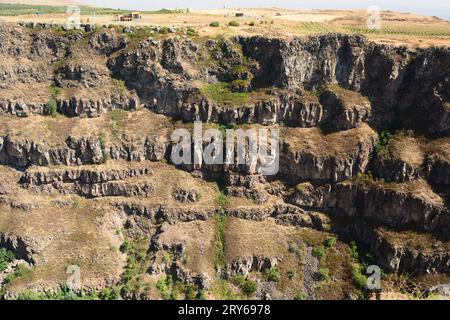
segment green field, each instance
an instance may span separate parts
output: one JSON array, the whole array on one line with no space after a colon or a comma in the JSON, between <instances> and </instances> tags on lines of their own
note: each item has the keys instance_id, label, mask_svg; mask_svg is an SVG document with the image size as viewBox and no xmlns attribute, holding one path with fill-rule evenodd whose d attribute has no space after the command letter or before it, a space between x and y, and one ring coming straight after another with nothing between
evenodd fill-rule
<instances>
[{"instance_id":1,"label":"green field","mask_svg":"<svg viewBox=\"0 0 450 320\"><path fill-rule=\"evenodd\" d=\"M39 15L50 14L66 13L67 7L65 6L58 6L36 5L14 4L0 4L0 16L14 16L35 14ZM85 6L80 6L81 14L84 15L94 15L92 14L101 15L125 14L131 12L131 10L125 10L105 8L101 8ZM162 9L157 11L144 11L140 13L147 14L163 14L178 13L181 11L179 10Z\"/></svg>"},{"instance_id":2,"label":"green field","mask_svg":"<svg viewBox=\"0 0 450 320\"><path fill-rule=\"evenodd\" d=\"M339 25L331 23L317 22L302 22L297 26L296 31L302 34L309 34L338 33L351 33L367 35L399 36L437 37L450 37L450 24L446 26L426 26L415 24L408 25L384 24L380 30L369 29L364 25L359 26Z\"/></svg>"},{"instance_id":3,"label":"green field","mask_svg":"<svg viewBox=\"0 0 450 320\"><path fill-rule=\"evenodd\" d=\"M442 28L434 27L429 27L425 28L417 25L405 26L386 25L379 30L373 29L369 29L366 27L345 27L345 30L352 33L365 34L381 35L394 36L407 36L430 37L450 37L450 27L440 27Z\"/></svg>"}]
</instances>

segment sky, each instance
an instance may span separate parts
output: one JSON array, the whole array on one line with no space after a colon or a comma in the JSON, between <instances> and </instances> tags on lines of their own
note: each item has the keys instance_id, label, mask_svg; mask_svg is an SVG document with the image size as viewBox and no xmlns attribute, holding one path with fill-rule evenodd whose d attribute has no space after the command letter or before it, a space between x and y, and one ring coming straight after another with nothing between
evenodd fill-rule
<instances>
[{"instance_id":1,"label":"sky","mask_svg":"<svg viewBox=\"0 0 450 320\"><path fill-rule=\"evenodd\" d=\"M372 5L377 5L383 10L390 10L417 13L427 15L436 16L450 20L450 0L327 0L258 0L224 0L220 1L192 0L129 0L125 1L121 0L78 0L78 1L92 4L104 7L128 9L151 10L165 8L183 8L202 9L221 8L225 6L233 8L254 7L277 7L291 9L365 9Z\"/></svg>"}]
</instances>

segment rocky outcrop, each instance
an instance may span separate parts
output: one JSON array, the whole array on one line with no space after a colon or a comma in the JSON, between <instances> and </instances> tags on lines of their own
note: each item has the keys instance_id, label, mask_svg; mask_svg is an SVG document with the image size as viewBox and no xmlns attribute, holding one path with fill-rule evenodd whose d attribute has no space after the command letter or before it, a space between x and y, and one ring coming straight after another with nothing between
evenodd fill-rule
<instances>
[{"instance_id":1,"label":"rocky outcrop","mask_svg":"<svg viewBox=\"0 0 450 320\"><path fill-rule=\"evenodd\" d=\"M411 192L401 190L401 185L397 186L398 190L380 185L368 185L344 182L334 185L324 185L316 188L309 184L299 185L296 192L290 197L289 202L305 209L309 208L326 210L338 216L349 218L362 218L398 230L410 228L424 232L430 232L450 239L449 223L450 219L450 212L444 205L433 200L431 194L429 199L424 198L423 191Z\"/></svg>"},{"instance_id":2,"label":"rocky outcrop","mask_svg":"<svg viewBox=\"0 0 450 320\"><path fill-rule=\"evenodd\" d=\"M442 159L437 159L428 164L428 173L427 173L429 181L436 184L446 185L450 185L450 164L449 162Z\"/></svg>"},{"instance_id":3,"label":"rocky outcrop","mask_svg":"<svg viewBox=\"0 0 450 320\"><path fill-rule=\"evenodd\" d=\"M66 142L68 146L59 148L50 148L43 143L40 143L29 140L15 140L8 136L0 137L0 163L10 165L17 167L26 167L31 165L44 166L52 164L56 164L73 165L101 163L103 155L99 140L90 138L81 138L81 139L69 137Z\"/></svg>"},{"instance_id":4,"label":"rocky outcrop","mask_svg":"<svg viewBox=\"0 0 450 320\"><path fill-rule=\"evenodd\" d=\"M362 122L366 121L369 119L371 112L371 107L369 101L356 93L348 90L339 89L337 90L327 89L320 97L320 103L323 105L326 112L325 120L322 125L326 131L342 131L352 129L360 126Z\"/></svg>"},{"instance_id":5,"label":"rocky outcrop","mask_svg":"<svg viewBox=\"0 0 450 320\"><path fill-rule=\"evenodd\" d=\"M209 219L217 213L217 209L214 207L190 207L184 208L176 207L172 207L164 205L147 205L139 203L129 202L125 202L121 203L116 203L115 206L123 212L127 216L140 216L151 220L155 223L168 222L172 223L179 222L187 222L200 220L203 221Z\"/></svg>"},{"instance_id":6,"label":"rocky outcrop","mask_svg":"<svg viewBox=\"0 0 450 320\"><path fill-rule=\"evenodd\" d=\"M73 96L66 99L59 98L55 101L56 107L56 111L60 114L72 117L83 115L89 117L97 117L109 111L119 109L131 111L131 110L135 110L140 106L140 101L138 97L131 94L127 95L117 94L113 94L108 96L96 98L80 98ZM0 100L0 114L8 114L15 115L19 117L27 117L33 114L44 115L48 115L48 102L37 103L33 103L11 100Z\"/></svg>"},{"instance_id":7,"label":"rocky outcrop","mask_svg":"<svg viewBox=\"0 0 450 320\"><path fill-rule=\"evenodd\" d=\"M245 123L252 122L266 124L284 122L299 126L316 125L322 121L323 107L288 103L285 97L274 104L270 102L253 103L246 106L238 105L235 111L220 108L202 95L198 88L186 83L198 81L211 84L211 77L227 82L241 79L232 72L237 63L242 63L243 57L258 62L258 67L250 63L246 67L251 76L247 76L251 90L273 87L289 90L288 98L299 87L313 88L333 84L358 92L367 97L371 104L385 107L376 109L379 114L373 116L375 122L381 117L409 110L401 122L405 126L435 134L444 134L448 132L446 107L448 92L448 68L440 66L448 55L448 49L429 49L422 51L412 51L368 42L364 37L333 34L290 41L257 37L234 39L232 43L215 43L207 45L209 56L220 55L225 62L218 67L211 66L193 73L190 68L179 67L192 61L206 60L199 49L188 42L175 42L171 40L142 51L126 53L110 59L109 66L117 76L124 80L129 88L136 90L144 103L156 112L187 121L198 120L224 123L228 122ZM330 116L336 123L330 125L334 130L352 128L370 117L370 109L368 104L343 104L327 93L323 99L326 104L332 103L334 111ZM302 119L281 116L291 114L291 109L296 114L310 114ZM419 106L413 101L420 91ZM423 80L430 85L419 87ZM430 79L432 72L436 72L436 78ZM232 47L241 46L242 52ZM426 98L433 103L425 104ZM136 78L135 73L143 76ZM415 93L412 87L417 88Z\"/></svg>"},{"instance_id":8,"label":"rocky outcrop","mask_svg":"<svg viewBox=\"0 0 450 320\"><path fill-rule=\"evenodd\" d=\"M399 183L411 181L424 177L423 171L421 167L414 166L406 162L399 159L378 159L374 159L370 165L370 170L375 177L383 179L387 182L397 182Z\"/></svg>"},{"instance_id":9,"label":"rocky outcrop","mask_svg":"<svg viewBox=\"0 0 450 320\"><path fill-rule=\"evenodd\" d=\"M225 108L204 97L192 98L188 95L200 95L194 89L193 93L188 92L186 97L180 97L181 101L186 100L187 102L174 101L161 103L156 99L154 105L150 105L150 109L158 113L164 114L187 122L196 121L211 122L225 124L234 123L239 124L252 123L256 123L264 125L270 125L278 123L284 123L291 126L306 127L313 127L321 124L323 120L323 108L319 103L307 100L301 96L294 94L284 94L270 93L264 101L250 103L232 108ZM183 92L182 90L174 89L178 92ZM177 96L171 95L172 99Z\"/></svg>"},{"instance_id":10,"label":"rocky outcrop","mask_svg":"<svg viewBox=\"0 0 450 320\"><path fill-rule=\"evenodd\" d=\"M198 201L199 196L196 191L192 190L187 190L179 188L178 188L174 190L172 194L173 198L179 202L183 203L196 202Z\"/></svg>"},{"instance_id":11,"label":"rocky outcrop","mask_svg":"<svg viewBox=\"0 0 450 320\"><path fill-rule=\"evenodd\" d=\"M312 141L307 141L301 136L302 132L297 133L303 144L299 144L294 140L290 140L290 131L285 132L280 151L280 174L301 181L332 182L339 182L350 178L361 172L365 172L368 165L373 147L377 139L376 134L372 131L363 130L359 131L355 130L348 136L344 135L330 139L325 135L311 137ZM340 146L346 146L345 152ZM305 136L309 137L308 132L304 132ZM350 145L350 140L355 143Z\"/></svg>"},{"instance_id":12,"label":"rocky outcrop","mask_svg":"<svg viewBox=\"0 0 450 320\"><path fill-rule=\"evenodd\" d=\"M153 192L154 188L151 183L144 181L133 182L132 178L136 178L142 176L152 174L152 170L145 168L139 168L109 169L103 170L87 169L47 170L28 171L21 177L20 182L22 186L36 191L50 193L55 190L64 194L75 193L87 197L126 196L124 197L141 196L147 197ZM131 182L126 180L131 178Z\"/></svg>"},{"instance_id":13,"label":"rocky outcrop","mask_svg":"<svg viewBox=\"0 0 450 320\"><path fill-rule=\"evenodd\" d=\"M40 166L59 165L74 166L90 164L101 164L108 159L118 160L123 159L129 161L142 161L147 160L156 161L160 161L164 159L166 155L167 147L165 143L151 137L147 137L142 144L136 145L127 143L111 145L107 147L103 146L99 138L77 138L69 136L66 140L66 146L54 147L50 147L43 142L38 141L15 139L7 135L8 136L0 137L0 164L9 165L16 167Z\"/></svg>"},{"instance_id":14,"label":"rocky outcrop","mask_svg":"<svg viewBox=\"0 0 450 320\"><path fill-rule=\"evenodd\" d=\"M441 204L440 205L408 193L382 188L384 187L367 187L349 184L338 184L333 188L331 200L327 206L333 208L338 212L348 217L354 217L358 216L378 221L390 227L398 229L410 227L429 232L440 233L450 238L449 228L450 211Z\"/></svg>"},{"instance_id":15,"label":"rocky outcrop","mask_svg":"<svg viewBox=\"0 0 450 320\"><path fill-rule=\"evenodd\" d=\"M110 168L100 169L86 169L78 168L70 169L72 168L49 170L29 170L22 175L20 182L24 187L28 187L46 185L60 182L63 183L74 183L78 182L84 184L93 184L107 182L116 180L120 180L152 174L152 170L144 167L132 168L125 168L121 169Z\"/></svg>"},{"instance_id":16,"label":"rocky outcrop","mask_svg":"<svg viewBox=\"0 0 450 320\"><path fill-rule=\"evenodd\" d=\"M332 189L332 185L328 184L322 185L317 187L308 182L306 182L297 185L294 193L288 197L288 202L297 206L301 208L312 209L316 208L321 209L325 209L327 208Z\"/></svg>"},{"instance_id":17,"label":"rocky outcrop","mask_svg":"<svg viewBox=\"0 0 450 320\"><path fill-rule=\"evenodd\" d=\"M45 114L46 103L26 103L18 101L14 101L9 99L7 100L0 98L0 115L8 114L15 115L19 117L26 117L32 114Z\"/></svg>"},{"instance_id":18,"label":"rocky outcrop","mask_svg":"<svg viewBox=\"0 0 450 320\"><path fill-rule=\"evenodd\" d=\"M118 109L127 110L136 110L140 104L139 97L132 95L126 95L116 94L108 97L93 99L84 99L74 96L64 100L59 98L56 102L57 104L57 109L59 113L72 117L76 116L85 115L89 117L97 117L109 111Z\"/></svg>"},{"instance_id":19,"label":"rocky outcrop","mask_svg":"<svg viewBox=\"0 0 450 320\"><path fill-rule=\"evenodd\" d=\"M343 235L352 237L367 246L381 268L389 272L402 273L408 272L417 275L421 275L450 272L450 254L448 249L449 241L441 241L424 233L417 233L410 231L396 232L382 227L378 227L372 223L359 218L354 217L350 219L334 219L333 227L333 231Z\"/></svg>"},{"instance_id":20,"label":"rocky outcrop","mask_svg":"<svg viewBox=\"0 0 450 320\"><path fill-rule=\"evenodd\" d=\"M91 184L74 184L74 192L87 197L100 197L113 196L136 197L147 197L151 195L154 191L154 187L151 183L147 182L135 182L137 183L116 181L111 182L89 185ZM62 190L67 190L63 185Z\"/></svg>"},{"instance_id":21,"label":"rocky outcrop","mask_svg":"<svg viewBox=\"0 0 450 320\"><path fill-rule=\"evenodd\" d=\"M106 31L104 30L94 35L90 40L89 38L89 45L96 51L101 54L109 55L117 51L126 47L126 39L122 37L116 32L114 30L110 30Z\"/></svg>"},{"instance_id":22,"label":"rocky outcrop","mask_svg":"<svg viewBox=\"0 0 450 320\"><path fill-rule=\"evenodd\" d=\"M242 276L246 277L252 272L263 272L267 269L273 268L278 266L278 264L282 261L282 257L269 257L251 256L246 257L240 257L225 266L224 271L224 276L230 278L237 276Z\"/></svg>"},{"instance_id":23,"label":"rocky outcrop","mask_svg":"<svg viewBox=\"0 0 450 320\"><path fill-rule=\"evenodd\" d=\"M38 254L47 243L44 241L38 240L32 237L13 234L0 233L0 247L2 247L13 252L17 258L27 261L29 263L35 263L35 255Z\"/></svg>"},{"instance_id":24,"label":"rocky outcrop","mask_svg":"<svg viewBox=\"0 0 450 320\"><path fill-rule=\"evenodd\" d=\"M156 223L167 222L172 223L198 221L205 221L222 212L221 208L215 207L200 207L196 206L182 207L178 207L163 205L147 205L139 203L129 202L121 202L114 205L123 212L127 216L137 216L144 217L151 220ZM316 212L311 212L303 210L293 205L287 204L277 204L265 206L245 206L231 207L226 210L228 216L248 220L263 221L269 218L274 218L278 224L289 226L308 227L313 227L319 224L320 218Z\"/></svg>"},{"instance_id":25,"label":"rocky outcrop","mask_svg":"<svg viewBox=\"0 0 450 320\"><path fill-rule=\"evenodd\" d=\"M450 253L437 250L435 251L418 250L407 246L396 245L381 237L378 237L376 241L371 241L371 251L376 253L377 258L377 262L387 270L398 273L411 272L418 274L443 273L450 273Z\"/></svg>"}]
</instances>

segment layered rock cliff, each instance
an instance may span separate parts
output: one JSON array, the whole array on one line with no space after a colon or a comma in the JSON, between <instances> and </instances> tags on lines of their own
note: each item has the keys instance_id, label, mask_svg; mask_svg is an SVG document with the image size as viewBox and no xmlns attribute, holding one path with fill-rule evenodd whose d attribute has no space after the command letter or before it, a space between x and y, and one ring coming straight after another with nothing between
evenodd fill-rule
<instances>
[{"instance_id":1,"label":"layered rock cliff","mask_svg":"<svg viewBox=\"0 0 450 320\"><path fill-rule=\"evenodd\" d=\"M351 298L368 292L357 285L356 271L368 262L354 254L353 240L389 274L411 273L416 277L430 275L450 276L450 84L450 52L448 48L411 49L368 42L364 37L335 34L290 40L255 37L205 39L153 34L136 29L126 33L117 28L67 32L56 29L39 30L0 24L0 247L12 251L18 260L27 261L35 277L28 283L7 284L0 276L0 285L8 289L5 297L16 298L22 290L57 290L64 281L66 264L81 264L87 277L82 289L94 292L119 286L123 298L156 298L168 293L153 284L164 275L184 285L214 296L215 288L227 280L234 291L240 292L243 281L258 281L257 298L294 298L303 294L310 298ZM192 129L191 122L198 120L218 129L256 127L280 130L279 173L268 177L249 165L216 165L174 166L170 155L174 144L169 137L175 128ZM320 289L323 282L336 286L336 297ZM129 288L144 278L151 289ZM19 261L10 263L7 273L15 273Z\"/></svg>"}]
</instances>

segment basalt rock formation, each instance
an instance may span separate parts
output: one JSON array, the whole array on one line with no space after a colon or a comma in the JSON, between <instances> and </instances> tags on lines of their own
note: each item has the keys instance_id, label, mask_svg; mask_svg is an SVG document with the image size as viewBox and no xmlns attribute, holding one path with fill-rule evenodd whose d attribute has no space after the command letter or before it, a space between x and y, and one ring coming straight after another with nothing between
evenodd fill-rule
<instances>
[{"instance_id":1,"label":"basalt rock formation","mask_svg":"<svg viewBox=\"0 0 450 320\"><path fill-rule=\"evenodd\" d=\"M251 297L264 299L321 298L351 299L369 295L360 283L363 265L377 264L393 277L406 272L419 280L435 276L450 280L450 50L446 48L411 49L370 42L362 36L335 34L288 40L259 37L220 38L207 40L177 35L150 34L138 29L99 28L94 30L67 32L52 28L30 28L0 24L0 247L13 252L16 257L0 275L0 292L7 298L21 298L24 292L57 292L65 282L67 265L79 265L84 276L81 291L95 293L118 290L121 298L148 299L167 298L181 290L189 298ZM258 164L216 164L174 165L171 154L176 142L170 140L174 129L192 130L192 121L203 121L209 129L256 128L279 129L279 169L276 175L263 175ZM15 274L22 260L29 265L29 282L4 280ZM323 290L325 283L337 290Z\"/></svg>"}]
</instances>

